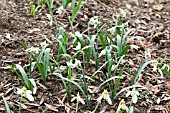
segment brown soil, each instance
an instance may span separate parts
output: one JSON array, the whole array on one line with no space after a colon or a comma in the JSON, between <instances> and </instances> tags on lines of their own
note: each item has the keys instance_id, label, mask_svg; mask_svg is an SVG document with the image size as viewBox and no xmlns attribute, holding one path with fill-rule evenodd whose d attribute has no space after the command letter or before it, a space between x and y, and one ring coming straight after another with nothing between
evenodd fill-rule
<instances>
[{"instance_id":1,"label":"brown soil","mask_svg":"<svg viewBox=\"0 0 170 113\"><path fill-rule=\"evenodd\" d=\"M57 44L55 39L53 38L56 34L56 25L50 26L48 18L45 14L48 13L48 8L43 7L41 11L36 12L34 17L30 16L30 6L27 0L7 0L6 5L2 7L0 14L0 80L2 83L0 86L0 112L5 112L5 107L3 101L1 97L3 95L8 102L11 109L14 113L18 112L19 104L19 95L16 94L16 87L22 87L22 83L18 79L15 73L12 73L9 68L4 68L9 64L11 65L20 63L19 64L25 67L26 71L28 71L26 64L29 64L29 55L25 51L23 47L17 41L22 41L29 47L33 46L38 47L40 43L48 39L53 42L50 46L54 55L57 55ZM138 69L137 68L136 64L144 63L145 61L143 57L144 51L150 48L154 59L165 58L170 58L170 2L162 2L163 8L159 10L155 8L155 5L160 5L160 3L147 3L140 0L121 0L117 1L103 0L97 0L93 1L89 0L89 2L84 5L78 15L74 24L75 28L73 30L82 32L86 29L86 25L89 20L84 17L90 18L94 16L98 16L100 20L113 20L113 16L118 10L120 8L128 10L129 14L127 21L129 22L130 27L137 29L139 36L143 36L146 40L139 43L134 42L141 47L138 51L130 50L127 55L127 59L131 59L134 63L132 66L132 70ZM33 72L33 78L40 84L37 84L38 88L38 92L35 96L35 102L33 103L28 102L27 99L23 99L23 104L26 106L22 108L22 113L28 113L32 112L37 113L41 112L47 108L47 104L51 105L48 111L48 113L56 112L53 107L58 110L58 112L75 112L75 108L76 104L66 100L62 103L61 101L64 97L66 93L63 86L62 81L58 78L52 76L48 77L47 81L44 85L37 71ZM152 69L147 68L143 74L138 82L144 86L148 87L153 95L141 94L139 98L139 102L135 106L135 113L166 113L170 112L170 105L169 101L170 97L170 83L165 80L167 76L164 76L165 79L159 79L160 75L161 74L152 72ZM60 15L55 13L55 12L60 5L58 2L55 2L54 12L53 12L56 19L59 23L59 25L64 27L67 31L67 32L71 31L70 26L66 14ZM104 108L107 113L114 113L117 107L120 100L125 94L121 94L115 101L113 105L109 106L105 103L97 109L100 111ZM79 106L83 111L92 110L94 109L96 104L95 99L91 104L91 109L86 106ZM131 85L130 84L129 80L124 80L120 86L120 88ZM89 69L89 75L92 73L93 69ZM157 102L158 98L161 100L159 104ZM48 89L43 89L42 85L47 88ZM94 94L96 95L96 99L99 94ZM129 99L125 97L126 100L130 100ZM146 101L148 97L149 101ZM101 90L99 93L103 92ZM75 94L78 92L74 92Z\"/></svg>"}]
</instances>

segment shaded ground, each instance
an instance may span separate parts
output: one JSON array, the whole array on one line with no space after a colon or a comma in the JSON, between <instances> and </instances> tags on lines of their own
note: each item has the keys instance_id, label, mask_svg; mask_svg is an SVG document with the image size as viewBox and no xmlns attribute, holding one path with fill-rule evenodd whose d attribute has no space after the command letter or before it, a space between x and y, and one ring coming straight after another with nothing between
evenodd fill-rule
<instances>
[{"instance_id":1,"label":"shaded ground","mask_svg":"<svg viewBox=\"0 0 170 113\"><path fill-rule=\"evenodd\" d=\"M38 47L40 43L48 39L54 43L50 46L55 56L57 53L57 46L54 38L56 31L56 26L50 26L48 18L45 14L48 12L45 8L40 11L33 17L30 16L30 6L27 0L20 1L18 0L8 0L7 5L5 8L1 10L0 23L0 80L4 85L3 90L0 86L0 94L5 96L12 110L15 112L18 110L19 104L19 97L16 93L16 87L22 86L22 85L14 74L9 69L5 69L6 64L14 64L18 63L24 66L29 63L29 56L24 50L21 45L17 41L19 40L24 42L29 47L33 46ZM152 56L154 59L163 58L170 58L170 2L163 2L163 8L156 8L156 3L145 3L141 1L135 3L136 0L130 2L125 0L121 0L118 2L112 2L108 0L106 2L105 0L101 1L97 0L86 3L82 8L81 11L78 15L75 24L75 31L84 31L87 21L90 21L86 17L90 18L94 16L98 16L100 20L113 20L113 16L118 10L118 8L126 9L129 13L128 20L130 27L136 28L138 31L138 35L145 37L147 39L140 43L136 43L141 47L138 51L130 50L128 54L127 53L127 58L131 59L135 63L131 65L135 71L138 67L134 64L144 63L145 61L143 57L145 49L151 49ZM147 98L151 99L147 103L146 99L141 96L139 102L135 106L135 112L138 113L140 112L145 113L166 113L170 112L170 103L169 101L170 97L169 95L170 83L165 80L159 80L160 74L152 72L152 69L148 68L141 76L140 80L138 80L139 83L149 88L153 95ZM33 104L29 103L26 99L23 100L26 107L21 112L33 112L37 113L42 111L42 110L46 109L45 103L53 106L61 112L65 112L70 109L73 112L75 112L75 103L59 102L64 98L65 94L64 88L59 79L54 77L49 77L46 84L43 84L47 89L43 88L42 86L42 82L36 72L34 72L33 75L38 84L38 91L39 93L35 95L35 103ZM56 20L60 22L59 24L69 31L71 31L69 25L66 15L59 15L55 13L57 9L60 5L57 1L55 4L56 10L54 9L54 15L56 16ZM115 112L119 101L121 97L114 102L116 103L111 106L105 104L98 110L105 109L110 113ZM0 99L0 112L5 112L4 105L1 96ZM128 80L125 80L120 87L128 86L129 82ZM85 110L89 109L85 106L83 106L79 109ZM93 104L93 101L91 110L93 110L95 106L95 100ZM156 103L159 98L161 100L159 104ZM52 110L47 110L50 113L55 112ZM88 72L91 72L90 68Z\"/></svg>"}]
</instances>

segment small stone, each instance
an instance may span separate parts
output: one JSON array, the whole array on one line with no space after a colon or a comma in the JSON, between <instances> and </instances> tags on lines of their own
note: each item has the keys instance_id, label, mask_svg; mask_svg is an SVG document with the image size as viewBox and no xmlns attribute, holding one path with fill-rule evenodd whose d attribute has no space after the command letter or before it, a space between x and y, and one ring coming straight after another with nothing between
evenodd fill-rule
<instances>
[{"instance_id":1,"label":"small stone","mask_svg":"<svg viewBox=\"0 0 170 113\"><path fill-rule=\"evenodd\" d=\"M161 11L163 8L164 7L163 4L155 4L154 6L153 4L153 9L158 10L156 11Z\"/></svg>"}]
</instances>

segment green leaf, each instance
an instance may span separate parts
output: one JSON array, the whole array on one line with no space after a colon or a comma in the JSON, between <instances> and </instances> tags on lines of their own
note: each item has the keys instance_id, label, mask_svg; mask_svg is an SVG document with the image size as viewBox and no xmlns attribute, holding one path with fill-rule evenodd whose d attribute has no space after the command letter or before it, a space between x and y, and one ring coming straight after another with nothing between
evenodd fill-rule
<instances>
[{"instance_id":1,"label":"green leaf","mask_svg":"<svg viewBox=\"0 0 170 113\"><path fill-rule=\"evenodd\" d=\"M42 66L39 62L36 62L36 65L40 73L44 83L45 81L46 83L46 78L45 71Z\"/></svg>"},{"instance_id":2,"label":"green leaf","mask_svg":"<svg viewBox=\"0 0 170 113\"><path fill-rule=\"evenodd\" d=\"M170 78L170 72L165 68L161 70L163 71L162 72L169 78Z\"/></svg>"},{"instance_id":3,"label":"green leaf","mask_svg":"<svg viewBox=\"0 0 170 113\"><path fill-rule=\"evenodd\" d=\"M22 46L25 50L28 49L28 48L24 42L23 44L23 42L18 40L17 42Z\"/></svg>"},{"instance_id":4,"label":"green leaf","mask_svg":"<svg viewBox=\"0 0 170 113\"><path fill-rule=\"evenodd\" d=\"M112 91L114 96L115 94L120 82L120 78L118 78L117 77L116 82L114 86L114 89ZM120 71L118 76L121 77L122 77L123 72L126 65L124 65L124 66L121 71Z\"/></svg>"},{"instance_id":5,"label":"green leaf","mask_svg":"<svg viewBox=\"0 0 170 113\"><path fill-rule=\"evenodd\" d=\"M108 32L105 33L108 39L109 37L110 40L110 44L113 45L114 45L114 42L112 38L108 33Z\"/></svg>"},{"instance_id":6,"label":"green leaf","mask_svg":"<svg viewBox=\"0 0 170 113\"><path fill-rule=\"evenodd\" d=\"M130 47L131 46L127 46L123 47L123 51L122 49L120 56L125 55L128 50Z\"/></svg>"},{"instance_id":7,"label":"green leaf","mask_svg":"<svg viewBox=\"0 0 170 113\"><path fill-rule=\"evenodd\" d=\"M32 72L35 66L36 62L32 62L31 65L31 72Z\"/></svg>"},{"instance_id":8,"label":"green leaf","mask_svg":"<svg viewBox=\"0 0 170 113\"><path fill-rule=\"evenodd\" d=\"M117 78L121 78L123 77L115 76L113 77L112 77L108 79L98 86L95 90L96 91L97 90L106 83L113 80Z\"/></svg>"},{"instance_id":9,"label":"green leaf","mask_svg":"<svg viewBox=\"0 0 170 113\"><path fill-rule=\"evenodd\" d=\"M43 48L40 53L38 55L38 61L36 61L40 63L41 59L42 61L43 54L45 50Z\"/></svg>"},{"instance_id":10,"label":"green leaf","mask_svg":"<svg viewBox=\"0 0 170 113\"><path fill-rule=\"evenodd\" d=\"M152 60L145 62L139 70L138 70L133 82L133 85L135 83L144 69L147 65L153 62L157 62L157 60Z\"/></svg>"},{"instance_id":11,"label":"green leaf","mask_svg":"<svg viewBox=\"0 0 170 113\"><path fill-rule=\"evenodd\" d=\"M77 0L71 0L74 1L72 4L73 5L72 8L72 23L73 23L77 15L77 14L81 7L81 4L82 0L79 0L78 4L75 10L74 8L75 6L75 1Z\"/></svg>"},{"instance_id":12,"label":"green leaf","mask_svg":"<svg viewBox=\"0 0 170 113\"><path fill-rule=\"evenodd\" d=\"M47 74L49 63L49 58L50 48L47 48L44 52L44 59L43 66L45 74L46 77L47 75Z\"/></svg>"},{"instance_id":13,"label":"green leaf","mask_svg":"<svg viewBox=\"0 0 170 113\"><path fill-rule=\"evenodd\" d=\"M118 33L116 36L117 44L118 47L121 53L122 50L122 39L120 35ZM121 54L120 52L119 54Z\"/></svg>"},{"instance_id":14,"label":"green leaf","mask_svg":"<svg viewBox=\"0 0 170 113\"><path fill-rule=\"evenodd\" d=\"M28 80L32 83L30 84L33 85L33 86L36 90L34 91L38 90L37 89L36 83L34 79L30 79ZM33 91L33 94L37 93L35 92Z\"/></svg>"},{"instance_id":15,"label":"green leaf","mask_svg":"<svg viewBox=\"0 0 170 113\"><path fill-rule=\"evenodd\" d=\"M3 95L2 97L5 105L6 111L6 113L11 113L9 106L5 98L4 97Z\"/></svg>"},{"instance_id":16,"label":"green leaf","mask_svg":"<svg viewBox=\"0 0 170 113\"><path fill-rule=\"evenodd\" d=\"M60 45L62 49L64 54L68 53L66 52L66 48L62 43L61 41L57 39L57 40L59 44L59 47Z\"/></svg>"},{"instance_id":17,"label":"green leaf","mask_svg":"<svg viewBox=\"0 0 170 113\"><path fill-rule=\"evenodd\" d=\"M66 9L70 1L71 0L62 0L62 5L64 9Z\"/></svg>"},{"instance_id":18,"label":"green leaf","mask_svg":"<svg viewBox=\"0 0 170 113\"><path fill-rule=\"evenodd\" d=\"M128 113L134 113L134 110L133 106L130 106L129 111L128 109Z\"/></svg>"},{"instance_id":19,"label":"green leaf","mask_svg":"<svg viewBox=\"0 0 170 113\"><path fill-rule=\"evenodd\" d=\"M100 41L100 43L102 44L103 50L106 46L106 40L103 36L102 33L100 33L98 34Z\"/></svg>"},{"instance_id":20,"label":"green leaf","mask_svg":"<svg viewBox=\"0 0 170 113\"><path fill-rule=\"evenodd\" d=\"M21 74L25 84L27 88L29 87L27 74L26 73L22 67L18 64L16 64L16 66L19 70Z\"/></svg>"}]
</instances>

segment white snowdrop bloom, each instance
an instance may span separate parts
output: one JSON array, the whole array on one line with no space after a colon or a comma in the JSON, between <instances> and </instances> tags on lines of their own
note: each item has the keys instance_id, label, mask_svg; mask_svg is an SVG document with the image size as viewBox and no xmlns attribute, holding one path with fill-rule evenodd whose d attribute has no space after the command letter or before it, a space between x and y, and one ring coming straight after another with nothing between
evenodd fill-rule
<instances>
[{"instance_id":1,"label":"white snowdrop bloom","mask_svg":"<svg viewBox=\"0 0 170 113\"><path fill-rule=\"evenodd\" d=\"M64 36L60 35L59 34L58 39L62 39L63 37Z\"/></svg>"},{"instance_id":2,"label":"white snowdrop bloom","mask_svg":"<svg viewBox=\"0 0 170 113\"><path fill-rule=\"evenodd\" d=\"M112 102L108 91L106 90L105 89L100 97L98 97L97 101L100 102L101 102L102 99L106 100L111 106Z\"/></svg>"},{"instance_id":3,"label":"white snowdrop bloom","mask_svg":"<svg viewBox=\"0 0 170 113\"><path fill-rule=\"evenodd\" d=\"M70 62L65 62L67 63L67 67L68 65L70 68L74 68L82 65L80 64L83 63L79 60L75 58L75 63L72 63L72 60L68 61Z\"/></svg>"},{"instance_id":4,"label":"white snowdrop bloom","mask_svg":"<svg viewBox=\"0 0 170 113\"><path fill-rule=\"evenodd\" d=\"M99 57L100 57L106 54L106 49L104 49L100 52Z\"/></svg>"},{"instance_id":5,"label":"white snowdrop bloom","mask_svg":"<svg viewBox=\"0 0 170 113\"><path fill-rule=\"evenodd\" d=\"M77 48L72 48L75 50L80 50L81 48L81 43L79 41L76 47Z\"/></svg>"},{"instance_id":6,"label":"white snowdrop bloom","mask_svg":"<svg viewBox=\"0 0 170 113\"><path fill-rule=\"evenodd\" d=\"M151 51L152 50L148 49L144 52L145 56L145 59L147 59L151 58Z\"/></svg>"},{"instance_id":7,"label":"white snowdrop bloom","mask_svg":"<svg viewBox=\"0 0 170 113\"><path fill-rule=\"evenodd\" d=\"M45 47L45 49L48 45L46 41L45 41L41 43L40 44L41 47Z\"/></svg>"},{"instance_id":8,"label":"white snowdrop bloom","mask_svg":"<svg viewBox=\"0 0 170 113\"><path fill-rule=\"evenodd\" d=\"M116 113L123 113L121 112L126 110L126 112L128 112L128 108L125 103L124 99L123 98L120 102L117 110Z\"/></svg>"},{"instance_id":9,"label":"white snowdrop bloom","mask_svg":"<svg viewBox=\"0 0 170 113\"><path fill-rule=\"evenodd\" d=\"M139 93L136 89L137 88L133 88L131 92L130 90L126 95L127 98L130 94L132 97L132 102L135 103L136 103L138 99Z\"/></svg>"},{"instance_id":10,"label":"white snowdrop bloom","mask_svg":"<svg viewBox=\"0 0 170 113\"><path fill-rule=\"evenodd\" d=\"M81 60L75 59L75 67L81 66L81 63L83 62L79 61Z\"/></svg>"},{"instance_id":11,"label":"white snowdrop bloom","mask_svg":"<svg viewBox=\"0 0 170 113\"><path fill-rule=\"evenodd\" d=\"M98 27L97 26L100 22L99 23L98 18L99 17L95 16L91 18L89 22L91 24L89 25L94 25L94 28Z\"/></svg>"},{"instance_id":12,"label":"white snowdrop bloom","mask_svg":"<svg viewBox=\"0 0 170 113\"><path fill-rule=\"evenodd\" d=\"M57 13L59 13L61 15L65 10L63 6L60 6L56 12Z\"/></svg>"},{"instance_id":13,"label":"white snowdrop bloom","mask_svg":"<svg viewBox=\"0 0 170 113\"><path fill-rule=\"evenodd\" d=\"M34 53L34 51L37 55L39 53L40 49L36 47L32 47L25 50L27 52Z\"/></svg>"},{"instance_id":14,"label":"white snowdrop bloom","mask_svg":"<svg viewBox=\"0 0 170 113\"><path fill-rule=\"evenodd\" d=\"M72 103L74 100L77 100L77 104L78 103L82 102L80 103L85 104L84 100L80 97L79 93L78 91L77 97L73 97L71 100Z\"/></svg>"},{"instance_id":15,"label":"white snowdrop bloom","mask_svg":"<svg viewBox=\"0 0 170 113\"><path fill-rule=\"evenodd\" d=\"M108 29L107 31L108 31L113 35L115 32L116 26L113 27Z\"/></svg>"},{"instance_id":16,"label":"white snowdrop bloom","mask_svg":"<svg viewBox=\"0 0 170 113\"><path fill-rule=\"evenodd\" d=\"M18 94L26 98L30 101L34 101L34 97L32 95L32 91L31 90L27 90L27 88L23 87L22 89L18 88L16 89L18 90L17 93Z\"/></svg>"}]
</instances>

